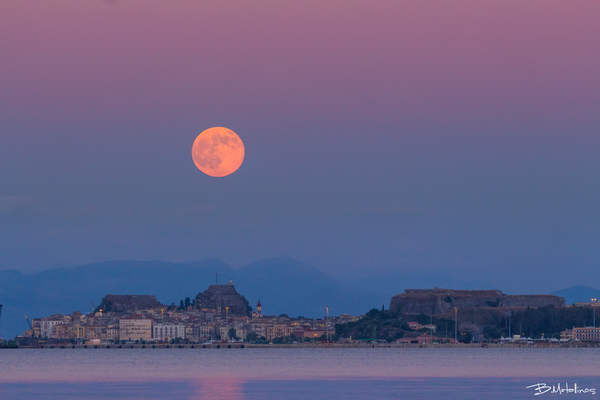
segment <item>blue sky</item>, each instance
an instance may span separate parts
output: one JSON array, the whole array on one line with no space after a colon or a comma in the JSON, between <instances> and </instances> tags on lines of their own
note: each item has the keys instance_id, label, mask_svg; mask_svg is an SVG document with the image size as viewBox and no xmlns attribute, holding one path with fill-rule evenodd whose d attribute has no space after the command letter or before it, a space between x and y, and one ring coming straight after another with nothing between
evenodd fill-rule
<instances>
[{"instance_id":1,"label":"blue sky","mask_svg":"<svg viewBox=\"0 0 600 400\"><path fill-rule=\"evenodd\" d=\"M600 222L600 112L600 56L597 49L599 6L595 3L539 2L535 4L460 2L432 8L430 2L392 2L319 4L243 3L234 8L222 2L143 3L136 1L37 4L26 1L0 4L0 45L5 53L0 68L0 267L27 271L113 259L184 261L218 257L235 267L263 258L291 255L338 277L382 276L405 273L448 274L492 283L506 291L550 291L578 283L598 285ZM196 135L211 126L227 126L243 139L247 155L239 171L225 178L209 178L196 169L189 154Z\"/></svg>"}]
</instances>

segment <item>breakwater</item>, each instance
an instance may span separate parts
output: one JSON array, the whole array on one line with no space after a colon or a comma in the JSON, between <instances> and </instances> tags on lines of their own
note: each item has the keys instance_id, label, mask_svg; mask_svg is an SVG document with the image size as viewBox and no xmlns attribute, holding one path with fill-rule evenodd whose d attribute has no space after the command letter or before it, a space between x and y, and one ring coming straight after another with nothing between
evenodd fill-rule
<instances>
[{"instance_id":1,"label":"breakwater","mask_svg":"<svg viewBox=\"0 0 600 400\"><path fill-rule=\"evenodd\" d=\"M600 347L600 343L553 343L544 342L531 344L525 343L513 343L507 344L491 343L447 344L406 344L360 343L341 344L337 343L282 344L226 343L200 344L92 344L83 345L79 344L46 344L34 346L19 346L20 349L245 349L249 348L256 349L268 349L295 348L299 349L314 348L329 349L362 348L366 349L405 348L440 349L457 348L507 348L511 349L520 348L596 348Z\"/></svg>"}]
</instances>

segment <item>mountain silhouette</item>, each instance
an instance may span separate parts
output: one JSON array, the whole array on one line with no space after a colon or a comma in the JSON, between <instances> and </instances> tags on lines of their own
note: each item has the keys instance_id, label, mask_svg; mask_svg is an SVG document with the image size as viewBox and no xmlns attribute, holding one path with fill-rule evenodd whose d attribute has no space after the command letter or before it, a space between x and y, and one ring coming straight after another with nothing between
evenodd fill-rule
<instances>
[{"instance_id":1,"label":"mountain silhouette","mask_svg":"<svg viewBox=\"0 0 600 400\"><path fill-rule=\"evenodd\" d=\"M600 299L600 290L587 286L577 285L572 287L564 289L559 290L551 293L553 295L561 296L565 298L566 304L570 305L574 303L581 302L589 302L593 298Z\"/></svg>"}]
</instances>

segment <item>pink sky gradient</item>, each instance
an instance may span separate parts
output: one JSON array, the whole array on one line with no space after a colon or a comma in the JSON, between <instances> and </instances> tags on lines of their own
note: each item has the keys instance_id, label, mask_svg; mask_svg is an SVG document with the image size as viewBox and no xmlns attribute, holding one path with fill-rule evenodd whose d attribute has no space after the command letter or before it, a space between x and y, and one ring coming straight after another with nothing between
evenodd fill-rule
<instances>
[{"instance_id":1,"label":"pink sky gradient","mask_svg":"<svg viewBox=\"0 0 600 400\"><path fill-rule=\"evenodd\" d=\"M466 1L444 2L420 1L317 1L311 2L249 1L177 2L124 0L111 3L100 1L4 2L0 3L0 45L3 55L0 65L3 113L24 115L35 109L37 118L57 119L82 118L196 118L204 113L229 113L267 121L276 117L300 122L308 116L325 120L351 120L360 123L373 119L389 121L430 119L442 122L489 119L496 121L536 117L560 121L576 118L597 122L600 93L600 52L596 38L600 37L600 3L588 1Z\"/></svg>"}]
</instances>

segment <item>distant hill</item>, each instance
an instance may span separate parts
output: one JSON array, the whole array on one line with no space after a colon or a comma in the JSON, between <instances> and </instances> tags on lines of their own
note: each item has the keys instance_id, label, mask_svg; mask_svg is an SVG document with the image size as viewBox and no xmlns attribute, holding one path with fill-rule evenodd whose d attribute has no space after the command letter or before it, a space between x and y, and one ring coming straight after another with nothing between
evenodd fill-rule
<instances>
[{"instance_id":1,"label":"distant hill","mask_svg":"<svg viewBox=\"0 0 600 400\"><path fill-rule=\"evenodd\" d=\"M279 314L283 313L293 316L302 315L306 317L323 317L326 312L325 306L330 306L330 311L336 315L347 313L358 315L363 314L373 307L378 307L389 299L389 294L374 290L370 291L365 290L356 285L349 285L307 264L288 257L258 261L236 270L236 286L238 291L254 301L250 306L255 307L256 299L260 298L263 308L263 314Z\"/></svg>"},{"instance_id":2,"label":"distant hill","mask_svg":"<svg viewBox=\"0 0 600 400\"><path fill-rule=\"evenodd\" d=\"M27 327L23 314L27 314L31 318L48 316L54 313L88 312L92 310L92 301L97 307L106 294L122 294L155 295L162 304L178 303L186 297L193 298L215 281L215 273L219 274L219 283L225 283L232 279L238 292L246 297L252 307L261 299L264 314L288 314L292 316L321 317L326 313L325 307L330 306L331 313L337 315L344 313L360 314L389 301L390 294L366 291L342 282L311 266L291 258L278 258L255 262L235 270L221 260L211 259L197 262L173 263L158 261L114 261L89 264L74 268L53 269L33 275L26 275L14 270L0 270L0 304L4 304L0 329L0 336L8 338L23 332Z\"/></svg>"},{"instance_id":3,"label":"distant hill","mask_svg":"<svg viewBox=\"0 0 600 400\"><path fill-rule=\"evenodd\" d=\"M556 291L551 293L551 294L564 297L568 305L579 302L589 302L593 298L600 299L600 290L587 286L577 285L572 287Z\"/></svg>"}]
</instances>

